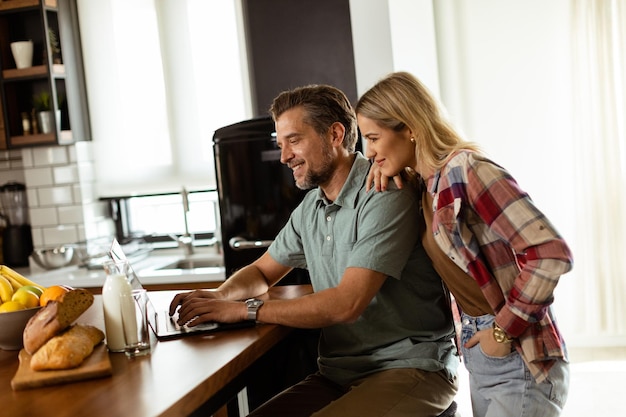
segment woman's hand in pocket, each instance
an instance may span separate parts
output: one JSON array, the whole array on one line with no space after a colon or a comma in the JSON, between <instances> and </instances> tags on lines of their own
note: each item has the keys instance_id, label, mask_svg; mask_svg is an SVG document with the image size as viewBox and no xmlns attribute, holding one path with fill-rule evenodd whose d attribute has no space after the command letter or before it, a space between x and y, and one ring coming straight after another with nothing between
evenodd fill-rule
<instances>
[{"instance_id":1,"label":"woman's hand in pocket","mask_svg":"<svg viewBox=\"0 0 626 417\"><path fill-rule=\"evenodd\" d=\"M511 342L500 343L496 341L493 335L493 330L490 328L481 330L474 334L465 344L465 348L471 348L478 344L479 344L484 354L493 357L503 357L508 355L512 350Z\"/></svg>"}]
</instances>

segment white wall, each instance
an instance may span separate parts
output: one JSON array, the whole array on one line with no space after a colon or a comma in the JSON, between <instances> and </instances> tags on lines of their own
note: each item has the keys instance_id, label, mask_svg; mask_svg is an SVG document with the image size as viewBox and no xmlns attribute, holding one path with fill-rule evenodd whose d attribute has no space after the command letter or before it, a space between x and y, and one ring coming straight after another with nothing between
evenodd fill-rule
<instances>
[{"instance_id":1,"label":"white wall","mask_svg":"<svg viewBox=\"0 0 626 417\"><path fill-rule=\"evenodd\" d=\"M394 71L408 71L419 77L431 90L435 95L439 96L439 81L433 9L432 0L350 0L350 6L358 96L362 95L381 78Z\"/></svg>"},{"instance_id":2,"label":"white wall","mask_svg":"<svg viewBox=\"0 0 626 417\"><path fill-rule=\"evenodd\" d=\"M569 4L568 0L554 0L547 2L540 0L473 0L469 2L461 0L440 0L435 2L442 98L453 120L465 133L468 139L477 142L490 157L509 170L540 208L556 226L572 247L576 258L575 241L574 158L572 152L571 63L569 53L570 49ZM562 278L555 295L555 308L562 330L573 344L578 344L576 316L580 312L574 311L575 270Z\"/></svg>"},{"instance_id":3,"label":"white wall","mask_svg":"<svg viewBox=\"0 0 626 417\"><path fill-rule=\"evenodd\" d=\"M571 138L571 88L569 46L569 2L565 0L554 0L547 2L540 0L474 0L470 2L459 0L444 0L436 2L438 32L440 43L440 70L443 99L454 120L470 139L482 145L487 153L511 171L521 184L541 207L564 228L571 226L570 219L563 219L562 201L573 194L566 188L572 171Z\"/></svg>"},{"instance_id":4,"label":"white wall","mask_svg":"<svg viewBox=\"0 0 626 417\"><path fill-rule=\"evenodd\" d=\"M512 173L568 239L573 239L573 218L563 212L563 203L573 203L571 178L574 167L571 151L571 88L569 46L569 0L471 0L352 0L351 5L358 93L362 94L382 77L392 71L405 70L417 75L445 105L453 122L470 139L481 145L486 153Z\"/></svg>"},{"instance_id":5,"label":"white wall","mask_svg":"<svg viewBox=\"0 0 626 417\"><path fill-rule=\"evenodd\" d=\"M393 61L388 4L387 0L350 0L350 7L357 89L357 94L360 96L383 76L393 71Z\"/></svg>"},{"instance_id":6,"label":"white wall","mask_svg":"<svg viewBox=\"0 0 626 417\"><path fill-rule=\"evenodd\" d=\"M572 141L570 34L569 20L570 4L568 0L435 0L359 0L351 2L358 92L362 94L381 77L392 71L407 70L422 79L446 107L454 124L471 140L477 142L493 160L508 169L564 236L573 248L575 257L574 195ZM568 338L576 343L576 314L574 310L575 270L563 277L557 289L555 307L561 327Z\"/></svg>"}]
</instances>

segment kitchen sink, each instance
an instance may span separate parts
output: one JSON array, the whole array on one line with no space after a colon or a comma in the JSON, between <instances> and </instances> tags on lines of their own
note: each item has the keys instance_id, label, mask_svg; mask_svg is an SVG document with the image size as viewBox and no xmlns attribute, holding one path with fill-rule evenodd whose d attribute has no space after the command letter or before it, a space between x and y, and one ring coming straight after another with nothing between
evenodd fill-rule
<instances>
[{"instance_id":1,"label":"kitchen sink","mask_svg":"<svg viewBox=\"0 0 626 417\"><path fill-rule=\"evenodd\" d=\"M158 268L158 270L173 269L178 269L187 270L192 269L203 268L222 267L224 262L220 259L212 259L182 259Z\"/></svg>"},{"instance_id":2,"label":"kitchen sink","mask_svg":"<svg viewBox=\"0 0 626 417\"><path fill-rule=\"evenodd\" d=\"M196 253L184 256L164 253L159 254L154 252L147 258L137 265L135 269L140 280L148 282L157 283L188 282L197 282L200 280L203 282L222 282L225 278L225 272L223 255L211 252L207 253L198 251Z\"/></svg>"}]
</instances>

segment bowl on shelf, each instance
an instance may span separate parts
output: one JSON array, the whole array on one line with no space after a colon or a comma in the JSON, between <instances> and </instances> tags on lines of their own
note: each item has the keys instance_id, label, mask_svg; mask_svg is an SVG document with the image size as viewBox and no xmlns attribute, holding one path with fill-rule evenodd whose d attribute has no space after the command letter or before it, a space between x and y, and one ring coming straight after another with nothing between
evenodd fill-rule
<instances>
[{"instance_id":1,"label":"bowl on shelf","mask_svg":"<svg viewBox=\"0 0 626 417\"><path fill-rule=\"evenodd\" d=\"M0 327L3 331L0 331L0 349L7 350L20 350L23 346L23 332L28 321L41 307L32 308L0 313Z\"/></svg>"},{"instance_id":2,"label":"bowl on shelf","mask_svg":"<svg viewBox=\"0 0 626 417\"><path fill-rule=\"evenodd\" d=\"M59 246L54 248L40 249L34 250L31 256L36 264L43 268L48 270L60 268L68 265L71 263L74 253L74 248L70 246Z\"/></svg>"}]
</instances>

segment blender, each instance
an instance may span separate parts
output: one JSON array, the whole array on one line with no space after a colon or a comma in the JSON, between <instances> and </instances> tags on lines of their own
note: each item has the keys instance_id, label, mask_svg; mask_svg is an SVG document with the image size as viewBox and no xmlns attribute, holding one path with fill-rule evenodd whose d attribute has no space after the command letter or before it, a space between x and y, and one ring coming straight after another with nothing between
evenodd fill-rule
<instances>
[{"instance_id":1,"label":"blender","mask_svg":"<svg viewBox=\"0 0 626 417\"><path fill-rule=\"evenodd\" d=\"M33 250L33 245L31 227L29 223L28 208L26 196L26 188L24 184L13 182L8 182L0 187L0 201L2 208L2 216L5 223L5 227L2 233L2 243L3 263L11 267L16 267L29 266L29 257Z\"/></svg>"}]
</instances>

